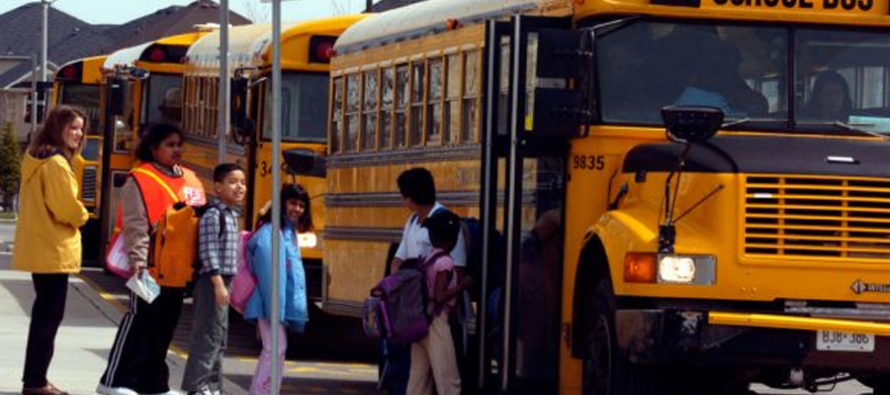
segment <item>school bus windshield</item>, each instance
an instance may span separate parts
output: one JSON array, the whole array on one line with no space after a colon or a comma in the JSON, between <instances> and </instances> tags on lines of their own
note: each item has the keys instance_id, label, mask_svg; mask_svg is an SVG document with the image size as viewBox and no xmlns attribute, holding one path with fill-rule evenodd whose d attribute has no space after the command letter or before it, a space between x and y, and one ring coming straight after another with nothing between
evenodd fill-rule
<instances>
[{"instance_id":1,"label":"school bus windshield","mask_svg":"<svg viewBox=\"0 0 890 395\"><path fill-rule=\"evenodd\" d=\"M283 73L281 112L283 125L281 135L283 140L296 141L325 142L327 134L326 125L329 85L329 78L327 74L292 73ZM271 84L267 83L264 107L263 138L271 140L272 132L271 114L272 106L272 99Z\"/></svg>"},{"instance_id":2,"label":"school bus windshield","mask_svg":"<svg viewBox=\"0 0 890 395\"><path fill-rule=\"evenodd\" d=\"M771 27L759 25L671 23L644 20L631 23L598 36L596 44L599 99L601 118L604 123L661 125L660 108L667 105L706 105L722 108L728 122L737 121L747 129L786 129L824 131L839 126L890 134L890 36L880 32L863 30L849 31L825 28Z\"/></svg>"}]
</instances>

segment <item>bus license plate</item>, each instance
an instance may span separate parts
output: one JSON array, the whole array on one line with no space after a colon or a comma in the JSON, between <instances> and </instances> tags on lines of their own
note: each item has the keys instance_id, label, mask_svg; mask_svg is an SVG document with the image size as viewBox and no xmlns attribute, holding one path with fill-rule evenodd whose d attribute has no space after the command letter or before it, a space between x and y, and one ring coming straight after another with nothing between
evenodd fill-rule
<instances>
[{"instance_id":1,"label":"bus license plate","mask_svg":"<svg viewBox=\"0 0 890 395\"><path fill-rule=\"evenodd\" d=\"M821 330L817 332L817 350L822 351L836 351L859 352L873 352L875 347L875 335L871 334L862 334L834 331L829 331Z\"/></svg>"}]
</instances>

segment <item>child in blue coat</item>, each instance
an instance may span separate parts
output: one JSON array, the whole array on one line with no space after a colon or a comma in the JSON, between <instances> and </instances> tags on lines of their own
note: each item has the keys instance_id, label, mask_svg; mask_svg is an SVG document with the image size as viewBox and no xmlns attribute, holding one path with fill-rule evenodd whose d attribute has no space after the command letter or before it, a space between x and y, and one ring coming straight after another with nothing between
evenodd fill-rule
<instances>
[{"instance_id":1,"label":"child in blue coat","mask_svg":"<svg viewBox=\"0 0 890 395\"><path fill-rule=\"evenodd\" d=\"M298 332L302 332L308 319L306 284L304 270L299 250L297 233L312 231L312 226L309 195L302 186L295 184L285 184L281 191L282 212L280 241L279 282L279 317L281 324L278 337L280 345L277 356L279 371L283 372L286 347L286 335L285 328ZM264 224L250 239L247 246L251 269L257 278L257 287L247 304L244 314L244 318L257 323L263 346L250 389L251 395L263 395L271 393L271 330L269 322L272 290L271 283L271 245L272 231L270 210L260 219Z\"/></svg>"}]
</instances>

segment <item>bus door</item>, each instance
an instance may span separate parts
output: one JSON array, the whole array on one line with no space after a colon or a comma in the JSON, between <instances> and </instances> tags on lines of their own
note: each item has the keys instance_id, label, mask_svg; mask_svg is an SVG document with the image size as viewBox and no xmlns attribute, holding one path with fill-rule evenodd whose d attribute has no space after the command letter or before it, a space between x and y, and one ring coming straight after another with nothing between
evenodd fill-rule
<instances>
[{"instance_id":1,"label":"bus door","mask_svg":"<svg viewBox=\"0 0 890 395\"><path fill-rule=\"evenodd\" d=\"M570 19L516 16L509 22L488 21L486 32L486 86L485 123L483 128L482 183L483 252L485 256L478 322L480 332L477 386L506 393L557 393L561 315L563 227L568 139L578 135L586 106L578 75L583 66L577 63L584 54L582 33L571 30Z\"/></svg>"},{"instance_id":2,"label":"bus door","mask_svg":"<svg viewBox=\"0 0 890 395\"><path fill-rule=\"evenodd\" d=\"M104 247L109 242L114 231L114 227L120 200L120 191L134 162L134 152L137 138L133 132L137 114L134 113L133 97L132 93L139 81L134 81L128 78L116 76L108 76L102 90L103 116L102 129L103 139L101 173L100 183L101 187L99 212L101 220L101 240L100 245ZM103 254L106 249L102 248Z\"/></svg>"}]
</instances>

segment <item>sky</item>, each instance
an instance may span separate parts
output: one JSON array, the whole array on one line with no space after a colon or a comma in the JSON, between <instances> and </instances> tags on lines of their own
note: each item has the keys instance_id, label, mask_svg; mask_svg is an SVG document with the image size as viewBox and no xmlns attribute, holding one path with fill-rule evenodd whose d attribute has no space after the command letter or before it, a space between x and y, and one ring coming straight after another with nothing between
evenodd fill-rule
<instances>
[{"instance_id":1,"label":"sky","mask_svg":"<svg viewBox=\"0 0 890 395\"><path fill-rule=\"evenodd\" d=\"M193 0L56 0L52 6L84 21L93 24L121 24L155 11L173 5L187 5ZM316 18L362 11L365 5L365 0L282 0L282 21L298 21ZM229 6L231 10L257 22L271 22L271 2L261 2L261 0L229 0ZM34 2L37 0L0 0L0 14L28 3Z\"/></svg>"}]
</instances>

